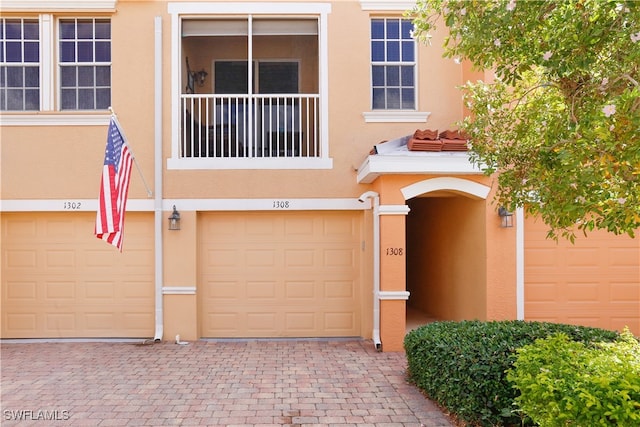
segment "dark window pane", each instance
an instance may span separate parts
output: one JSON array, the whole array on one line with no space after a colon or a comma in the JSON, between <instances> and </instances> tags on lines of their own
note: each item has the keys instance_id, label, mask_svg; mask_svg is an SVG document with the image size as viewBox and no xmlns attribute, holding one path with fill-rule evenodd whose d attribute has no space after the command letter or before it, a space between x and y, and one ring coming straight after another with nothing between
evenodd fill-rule
<instances>
[{"instance_id":1,"label":"dark window pane","mask_svg":"<svg viewBox=\"0 0 640 427\"><path fill-rule=\"evenodd\" d=\"M13 111L20 110L24 110L23 90L19 89L7 89L7 109Z\"/></svg>"},{"instance_id":2,"label":"dark window pane","mask_svg":"<svg viewBox=\"0 0 640 427\"><path fill-rule=\"evenodd\" d=\"M99 86L110 86L111 82L110 76L111 74L110 66L99 66L101 67L96 67L96 85Z\"/></svg>"},{"instance_id":3,"label":"dark window pane","mask_svg":"<svg viewBox=\"0 0 640 427\"><path fill-rule=\"evenodd\" d=\"M111 49L110 42L95 42L95 62L111 62Z\"/></svg>"},{"instance_id":4,"label":"dark window pane","mask_svg":"<svg viewBox=\"0 0 640 427\"><path fill-rule=\"evenodd\" d=\"M92 89L78 89L78 109L82 110L91 109L95 109L94 90Z\"/></svg>"},{"instance_id":5,"label":"dark window pane","mask_svg":"<svg viewBox=\"0 0 640 427\"><path fill-rule=\"evenodd\" d=\"M215 64L214 77L215 93L224 94L244 94L248 93L248 69L246 61L216 61Z\"/></svg>"},{"instance_id":6,"label":"dark window pane","mask_svg":"<svg viewBox=\"0 0 640 427\"><path fill-rule=\"evenodd\" d=\"M388 88L386 94L387 108L390 109L400 109L400 90L395 88Z\"/></svg>"},{"instance_id":7,"label":"dark window pane","mask_svg":"<svg viewBox=\"0 0 640 427\"><path fill-rule=\"evenodd\" d=\"M61 42L60 52L61 62L76 62L75 46L75 42Z\"/></svg>"},{"instance_id":8,"label":"dark window pane","mask_svg":"<svg viewBox=\"0 0 640 427\"><path fill-rule=\"evenodd\" d=\"M26 89L25 92L25 110L39 110L39 89Z\"/></svg>"},{"instance_id":9,"label":"dark window pane","mask_svg":"<svg viewBox=\"0 0 640 427\"><path fill-rule=\"evenodd\" d=\"M22 62L22 47L20 42L6 42L6 62Z\"/></svg>"},{"instance_id":10,"label":"dark window pane","mask_svg":"<svg viewBox=\"0 0 640 427\"><path fill-rule=\"evenodd\" d=\"M390 41L392 42L387 42L387 61L400 61L400 43L395 41Z\"/></svg>"},{"instance_id":11,"label":"dark window pane","mask_svg":"<svg viewBox=\"0 0 640 427\"><path fill-rule=\"evenodd\" d=\"M414 109L415 107L415 93L413 89L402 89L402 108L405 109Z\"/></svg>"},{"instance_id":12,"label":"dark window pane","mask_svg":"<svg viewBox=\"0 0 640 427\"><path fill-rule=\"evenodd\" d=\"M402 44L402 61L411 62L413 62L415 57L414 50L415 52L414 46L414 42L412 41L403 41Z\"/></svg>"},{"instance_id":13,"label":"dark window pane","mask_svg":"<svg viewBox=\"0 0 640 427\"><path fill-rule=\"evenodd\" d=\"M6 87L15 87L22 88L24 80L23 67L7 67L7 76Z\"/></svg>"},{"instance_id":14,"label":"dark window pane","mask_svg":"<svg viewBox=\"0 0 640 427\"><path fill-rule=\"evenodd\" d=\"M78 62L94 62L93 47L93 41L87 42L78 42Z\"/></svg>"},{"instance_id":15,"label":"dark window pane","mask_svg":"<svg viewBox=\"0 0 640 427\"><path fill-rule=\"evenodd\" d=\"M4 49L4 43L0 43L0 62L5 62Z\"/></svg>"},{"instance_id":16,"label":"dark window pane","mask_svg":"<svg viewBox=\"0 0 640 427\"><path fill-rule=\"evenodd\" d=\"M18 40L22 38L22 24L21 20L17 19L8 19L4 22L6 22L6 36L5 36L7 40L13 39L14 40L18 39Z\"/></svg>"},{"instance_id":17,"label":"dark window pane","mask_svg":"<svg viewBox=\"0 0 640 427\"><path fill-rule=\"evenodd\" d=\"M107 109L111 105L111 101L110 96L111 92L110 89L97 89L96 92L96 109Z\"/></svg>"},{"instance_id":18,"label":"dark window pane","mask_svg":"<svg viewBox=\"0 0 640 427\"><path fill-rule=\"evenodd\" d=\"M37 20L24 20L24 40L39 40L39 24Z\"/></svg>"},{"instance_id":19,"label":"dark window pane","mask_svg":"<svg viewBox=\"0 0 640 427\"><path fill-rule=\"evenodd\" d=\"M92 87L95 85L94 72L94 67L90 66L84 66L82 67L78 67L78 87Z\"/></svg>"},{"instance_id":20,"label":"dark window pane","mask_svg":"<svg viewBox=\"0 0 640 427\"><path fill-rule=\"evenodd\" d=\"M400 84L400 67L398 66L387 66L386 69L386 78L387 76L386 85L389 86L399 86Z\"/></svg>"},{"instance_id":21,"label":"dark window pane","mask_svg":"<svg viewBox=\"0 0 640 427\"><path fill-rule=\"evenodd\" d=\"M78 39L93 39L93 20L89 19L90 20L78 19L77 22Z\"/></svg>"},{"instance_id":22,"label":"dark window pane","mask_svg":"<svg viewBox=\"0 0 640 427\"><path fill-rule=\"evenodd\" d=\"M380 19L373 19L371 22L371 38L374 39L384 39L384 20Z\"/></svg>"},{"instance_id":23,"label":"dark window pane","mask_svg":"<svg viewBox=\"0 0 640 427\"><path fill-rule=\"evenodd\" d=\"M95 25L95 38L98 39L110 39L111 35L111 33L110 29L111 29L109 20L96 20Z\"/></svg>"},{"instance_id":24,"label":"dark window pane","mask_svg":"<svg viewBox=\"0 0 640 427\"><path fill-rule=\"evenodd\" d=\"M5 87L6 81L6 75L7 67L3 66L1 67L0 68L0 87Z\"/></svg>"},{"instance_id":25,"label":"dark window pane","mask_svg":"<svg viewBox=\"0 0 640 427\"><path fill-rule=\"evenodd\" d=\"M385 67L383 66L373 66L372 69L372 80L373 86L384 86L385 82Z\"/></svg>"},{"instance_id":26,"label":"dark window pane","mask_svg":"<svg viewBox=\"0 0 640 427\"><path fill-rule=\"evenodd\" d=\"M412 39L411 33L413 28L413 23L409 20L402 20L401 29L401 33L402 39Z\"/></svg>"},{"instance_id":27,"label":"dark window pane","mask_svg":"<svg viewBox=\"0 0 640 427\"><path fill-rule=\"evenodd\" d=\"M387 20L387 39L392 39L396 40L400 38L400 24L398 19L391 19Z\"/></svg>"},{"instance_id":28,"label":"dark window pane","mask_svg":"<svg viewBox=\"0 0 640 427\"><path fill-rule=\"evenodd\" d=\"M60 38L63 39L75 39L75 21L69 21L63 20L61 21L60 22Z\"/></svg>"},{"instance_id":29,"label":"dark window pane","mask_svg":"<svg viewBox=\"0 0 640 427\"><path fill-rule=\"evenodd\" d=\"M39 42L24 42L24 62L39 62Z\"/></svg>"},{"instance_id":30,"label":"dark window pane","mask_svg":"<svg viewBox=\"0 0 640 427\"><path fill-rule=\"evenodd\" d=\"M76 71L76 67L61 67L61 87L77 87Z\"/></svg>"},{"instance_id":31,"label":"dark window pane","mask_svg":"<svg viewBox=\"0 0 640 427\"><path fill-rule=\"evenodd\" d=\"M295 62L260 62L258 71L259 93L298 93L298 64Z\"/></svg>"},{"instance_id":32,"label":"dark window pane","mask_svg":"<svg viewBox=\"0 0 640 427\"><path fill-rule=\"evenodd\" d=\"M39 67L25 67L25 87L39 87Z\"/></svg>"},{"instance_id":33,"label":"dark window pane","mask_svg":"<svg viewBox=\"0 0 640 427\"><path fill-rule=\"evenodd\" d=\"M373 91L373 100L372 105L373 109L385 109L385 89L378 89L374 88Z\"/></svg>"},{"instance_id":34,"label":"dark window pane","mask_svg":"<svg viewBox=\"0 0 640 427\"><path fill-rule=\"evenodd\" d=\"M401 85L404 86L414 86L414 71L413 66L404 66L402 67L401 68Z\"/></svg>"},{"instance_id":35,"label":"dark window pane","mask_svg":"<svg viewBox=\"0 0 640 427\"><path fill-rule=\"evenodd\" d=\"M381 41L372 41L372 61L377 62L381 62L385 60L384 49L385 44Z\"/></svg>"},{"instance_id":36,"label":"dark window pane","mask_svg":"<svg viewBox=\"0 0 640 427\"><path fill-rule=\"evenodd\" d=\"M6 110L5 104L6 106L6 99L7 97L6 93L6 89L5 89L0 86L0 111L5 110Z\"/></svg>"},{"instance_id":37,"label":"dark window pane","mask_svg":"<svg viewBox=\"0 0 640 427\"><path fill-rule=\"evenodd\" d=\"M63 89L61 92L61 110L73 110L77 109L76 104L76 89Z\"/></svg>"}]
</instances>

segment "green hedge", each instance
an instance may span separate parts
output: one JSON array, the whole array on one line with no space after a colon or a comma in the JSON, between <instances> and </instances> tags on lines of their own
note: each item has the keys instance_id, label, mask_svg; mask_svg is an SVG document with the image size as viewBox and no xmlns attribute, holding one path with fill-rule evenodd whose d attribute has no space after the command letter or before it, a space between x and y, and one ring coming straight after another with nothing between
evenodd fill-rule
<instances>
[{"instance_id":1,"label":"green hedge","mask_svg":"<svg viewBox=\"0 0 640 427\"><path fill-rule=\"evenodd\" d=\"M539 340L518 350L514 368L508 371L507 377L522 394L516 398L516 403L528 416L542 427L563 427L567 426L584 427L606 426L627 427L640 426L640 343L626 330L617 342L603 343L595 348L589 348L579 342L570 341L563 333Z\"/></svg>"},{"instance_id":2,"label":"green hedge","mask_svg":"<svg viewBox=\"0 0 640 427\"><path fill-rule=\"evenodd\" d=\"M514 407L514 400L519 394L507 380L506 373L516 359L516 350L537 340L558 333L564 333L572 340L589 344L604 341L613 341L618 337L618 333L601 329L543 322L505 321L482 322L478 321L446 321L432 323L411 331L405 338L404 345L408 361L409 378L432 399L463 421L481 426L533 425Z\"/></svg>"}]
</instances>

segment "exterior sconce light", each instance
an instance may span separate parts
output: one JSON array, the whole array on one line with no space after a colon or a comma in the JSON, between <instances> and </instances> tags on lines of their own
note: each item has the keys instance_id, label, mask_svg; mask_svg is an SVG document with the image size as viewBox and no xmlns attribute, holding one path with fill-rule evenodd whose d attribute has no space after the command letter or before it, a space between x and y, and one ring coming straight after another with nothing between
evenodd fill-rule
<instances>
[{"instance_id":1,"label":"exterior sconce light","mask_svg":"<svg viewBox=\"0 0 640 427\"><path fill-rule=\"evenodd\" d=\"M180 215L176 208L174 204L172 213L169 217L169 230L180 230Z\"/></svg>"},{"instance_id":2,"label":"exterior sconce light","mask_svg":"<svg viewBox=\"0 0 640 427\"><path fill-rule=\"evenodd\" d=\"M513 227L513 213L508 211L506 208L501 206L498 210L498 214L501 219L501 227L505 228L509 228Z\"/></svg>"}]
</instances>

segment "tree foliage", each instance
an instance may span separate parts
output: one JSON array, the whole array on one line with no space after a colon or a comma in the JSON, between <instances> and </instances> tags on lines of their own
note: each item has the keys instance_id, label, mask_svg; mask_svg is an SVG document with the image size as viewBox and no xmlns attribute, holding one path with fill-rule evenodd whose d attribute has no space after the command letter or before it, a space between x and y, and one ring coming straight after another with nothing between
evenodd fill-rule
<instances>
[{"instance_id":1,"label":"tree foliage","mask_svg":"<svg viewBox=\"0 0 640 427\"><path fill-rule=\"evenodd\" d=\"M418 0L416 7L409 14L414 20L414 36L427 43L435 26L445 24L450 31L445 41L445 56L457 60L467 59L479 69L494 70L496 77L491 81L469 82L463 87L466 105L472 113L459 124L470 136L473 160L488 174L498 173L497 202L511 210L523 206L532 214L540 215L550 228L549 236L575 238L575 230L605 229L616 234L626 233L633 237L640 224L640 1L574 0L537 1L529 0Z\"/></svg>"}]
</instances>

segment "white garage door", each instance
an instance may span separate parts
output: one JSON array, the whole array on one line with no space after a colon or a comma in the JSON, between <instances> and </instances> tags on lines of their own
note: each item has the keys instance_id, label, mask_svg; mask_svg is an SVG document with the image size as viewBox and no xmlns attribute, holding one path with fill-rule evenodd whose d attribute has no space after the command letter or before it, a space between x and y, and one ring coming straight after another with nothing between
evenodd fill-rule
<instances>
[{"instance_id":1,"label":"white garage door","mask_svg":"<svg viewBox=\"0 0 640 427\"><path fill-rule=\"evenodd\" d=\"M202 337L287 337L360 336L359 260L360 248L360 215L354 212L328 212L239 212L202 214L199 219L199 249L200 281L198 285L200 329Z\"/></svg>"},{"instance_id":2,"label":"white garage door","mask_svg":"<svg viewBox=\"0 0 640 427\"><path fill-rule=\"evenodd\" d=\"M3 338L120 337L147 337L153 335L154 325L153 236L153 216L141 213L127 213L124 238L123 253L94 236L95 213L4 213L2 217L2 317L1 332Z\"/></svg>"}]
</instances>

